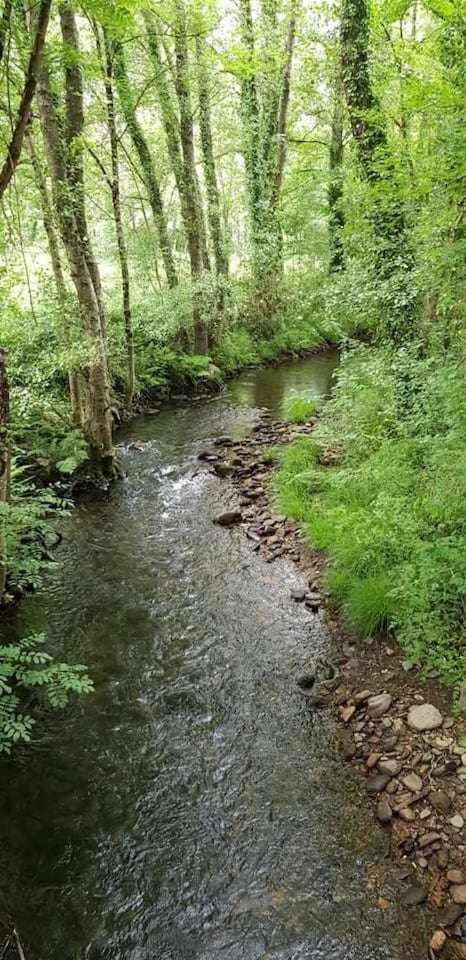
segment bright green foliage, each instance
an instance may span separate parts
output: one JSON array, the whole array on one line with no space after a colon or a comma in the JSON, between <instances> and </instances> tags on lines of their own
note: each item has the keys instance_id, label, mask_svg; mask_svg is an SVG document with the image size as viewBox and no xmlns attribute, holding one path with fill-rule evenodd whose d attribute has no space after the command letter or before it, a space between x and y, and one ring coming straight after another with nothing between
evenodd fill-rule
<instances>
[{"instance_id":1,"label":"bright green foliage","mask_svg":"<svg viewBox=\"0 0 466 960\"><path fill-rule=\"evenodd\" d=\"M50 562L50 556L46 546L49 540L55 540L54 523L67 512L67 502L57 496L53 489L31 483L27 478L28 468L20 465L15 459L11 466L11 494L8 504L0 504L0 514L4 525L9 571L9 584L15 587L36 587L40 584L41 576L45 566Z\"/></svg>"},{"instance_id":2,"label":"bright green foliage","mask_svg":"<svg viewBox=\"0 0 466 960\"><path fill-rule=\"evenodd\" d=\"M307 397L296 395L292 395L285 398L282 407L282 412L285 419L292 422L300 424L308 421L316 412L318 406L317 401Z\"/></svg>"},{"instance_id":3,"label":"bright green foliage","mask_svg":"<svg viewBox=\"0 0 466 960\"><path fill-rule=\"evenodd\" d=\"M449 683L459 684L466 670L464 596L466 587L466 399L464 366L452 357L449 361L404 356L404 366L416 388L416 399L409 414L400 419L395 390L400 360L385 351L364 347L350 351L342 363L335 397L325 409L312 442L303 439L286 450L277 483L281 508L304 523L310 543L329 552L332 563L327 585L343 607L347 620L358 632L368 635L382 627L392 626L411 660L419 662ZM319 466L315 443L341 453L337 467Z\"/></svg>"},{"instance_id":4,"label":"bright green foliage","mask_svg":"<svg viewBox=\"0 0 466 960\"><path fill-rule=\"evenodd\" d=\"M21 741L30 742L36 718L31 714L31 695L55 709L65 707L73 695L92 692L93 686L84 666L56 662L52 656L43 649L46 639L45 634L36 634L13 644L0 646L0 753L10 753L14 745ZM27 692L28 700L23 699Z\"/></svg>"}]
</instances>

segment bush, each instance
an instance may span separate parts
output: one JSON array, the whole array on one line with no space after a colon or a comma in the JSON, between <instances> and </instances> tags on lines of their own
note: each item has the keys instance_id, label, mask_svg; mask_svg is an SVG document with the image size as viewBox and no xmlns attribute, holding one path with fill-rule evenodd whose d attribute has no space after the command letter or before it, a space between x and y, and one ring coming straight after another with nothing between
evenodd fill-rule
<instances>
[{"instance_id":1,"label":"bush","mask_svg":"<svg viewBox=\"0 0 466 960\"><path fill-rule=\"evenodd\" d=\"M21 640L14 644L0 646L0 753L10 753L14 745L20 741L30 742L32 729L36 721L31 708L31 692L39 688L42 694L41 699L54 709L61 708L67 705L73 694L83 694L92 691L93 686L84 666L55 662L50 654L42 649L46 641L45 634L37 634Z\"/></svg>"}]
</instances>

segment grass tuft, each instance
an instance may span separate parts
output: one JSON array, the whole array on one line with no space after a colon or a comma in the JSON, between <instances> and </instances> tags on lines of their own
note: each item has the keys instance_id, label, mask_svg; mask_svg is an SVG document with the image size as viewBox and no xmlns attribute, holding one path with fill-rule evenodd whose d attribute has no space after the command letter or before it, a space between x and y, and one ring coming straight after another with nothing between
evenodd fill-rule
<instances>
[{"instance_id":1,"label":"grass tuft","mask_svg":"<svg viewBox=\"0 0 466 960\"><path fill-rule=\"evenodd\" d=\"M316 399L309 398L297 395L292 395L285 398L282 404L282 414L285 419L291 422L299 424L304 423L311 419L315 414L317 410L318 404Z\"/></svg>"}]
</instances>

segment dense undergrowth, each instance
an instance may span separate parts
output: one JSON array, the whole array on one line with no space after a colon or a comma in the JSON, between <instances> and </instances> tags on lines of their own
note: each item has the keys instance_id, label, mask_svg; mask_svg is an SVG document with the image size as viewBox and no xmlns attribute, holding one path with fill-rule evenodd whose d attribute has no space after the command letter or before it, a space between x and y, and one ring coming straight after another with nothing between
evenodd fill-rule
<instances>
[{"instance_id":1,"label":"dense undergrowth","mask_svg":"<svg viewBox=\"0 0 466 960\"><path fill-rule=\"evenodd\" d=\"M421 664L426 672L458 688L466 676L465 618L466 566L466 381L464 361L460 354L438 352L422 360L416 350L394 354L388 348L358 345L346 351L340 367L334 397L325 407L312 440L299 439L284 452L276 479L276 489L281 509L302 523L311 546L328 552L330 562L327 577L328 590L341 606L349 627L368 637L384 629L392 629L406 652L406 666ZM409 376L409 403L399 404L400 364Z\"/></svg>"},{"instance_id":2,"label":"dense undergrowth","mask_svg":"<svg viewBox=\"0 0 466 960\"><path fill-rule=\"evenodd\" d=\"M72 475L87 457L86 441L80 430L73 426L70 419L67 372L69 353L64 353L59 318L54 316L54 305L46 299L37 305L34 319L27 314L19 315L17 309L6 310L0 319L0 339L7 349L11 390L11 438L13 446L13 461L10 503L4 507L6 526L10 585L37 584L44 555L42 545L47 529L47 517L66 507L63 498ZM134 307L135 344L137 358L137 395L133 410L159 399L167 399L171 394L220 387L223 379L247 366L270 362L280 355L310 349L326 342L340 342L348 332L325 310L323 296L304 277L291 275L284 286L280 310L265 330L255 332L248 328L246 312L249 289L239 287L231 292L222 330L217 330L209 357L185 353L177 347L190 323L188 292L181 289L161 300L147 301ZM120 416L125 414L125 347L120 317L110 304L108 333L113 383L112 399L116 426Z\"/></svg>"}]
</instances>

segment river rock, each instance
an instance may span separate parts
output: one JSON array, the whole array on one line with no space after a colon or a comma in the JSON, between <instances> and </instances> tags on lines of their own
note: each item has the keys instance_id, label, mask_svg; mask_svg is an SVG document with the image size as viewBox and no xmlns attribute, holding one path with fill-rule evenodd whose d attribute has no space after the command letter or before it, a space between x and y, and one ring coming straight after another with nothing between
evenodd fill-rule
<instances>
[{"instance_id":1,"label":"river rock","mask_svg":"<svg viewBox=\"0 0 466 960\"><path fill-rule=\"evenodd\" d=\"M401 764L398 760L392 759L388 759L386 760L380 760L378 764L378 768L380 772L388 775L391 777L395 777L400 773L401 769Z\"/></svg>"},{"instance_id":2,"label":"river rock","mask_svg":"<svg viewBox=\"0 0 466 960\"><path fill-rule=\"evenodd\" d=\"M366 784L366 788L369 794L377 794L382 792L385 788L391 779L388 775L379 773L372 776L367 780Z\"/></svg>"},{"instance_id":3,"label":"river rock","mask_svg":"<svg viewBox=\"0 0 466 960\"><path fill-rule=\"evenodd\" d=\"M449 927L454 925L462 915L463 911L462 906L455 904L448 904L439 916L439 923L444 927Z\"/></svg>"},{"instance_id":4,"label":"river rock","mask_svg":"<svg viewBox=\"0 0 466 960\"><path fill-rule=\"evenodd\" d=\"M219 525L224 526L230 526L239 523L242 519L242 515L241 511L237 510L229 510L231 511L226 511L214 518L214 522Z\"/></svg>"},{"instance_id":5,"label":"river rock","mask_svg":"<svg viewBox=\"0 0 466 960\"><path fill-rule=\"evenodd\" d=\"M382 754L375 752L371 752L368 756L366 761L366 765L368 769L372 769L378 762Z\"/></svg>"},{"instance_id":6,"label":"river rock","mask_svg":"<svg viewBox=\"0 0 466 960\"><path fill-rule=\"evenodd\" d=\"M393 815L392 809L388 801L382 798L378 803L376 812L377 818L381 824L385 824L389 823L392 819Z\"/></svg>"},{"instance_id":7,"label":"river rock","mask_svg":"<svg viewBox=\"0 0 466 960\"><path fill-rule=\"evenodd\" d=\"M356 707L353 705L349 705L341 708L341 719L346 725L351 719L354 715L356 711Z\"/></svg>"},{"instance_id":8,"label":"river rock","mask_svg":"<svg viewBox=\"0 0 466 960\"><path fill-rule=\"evenodd\" d=\"M465 878L463 872L459 869L452 869L447 872L447 879L450 884L459 885L463 885L465 882Z\"/></svg>"},{"instance_id":9,"label":"river rock","mask_svg":"<svg viewBox=\"0 0 466 960\"><path fill-rule=\"evenodd\" d=\"M450 890L454 903L460 905L466 905L466 884L461 884L459 885L453 885Z\"/></svg>"},{"instance_id":10,"label":"river rock","mask_svg":"<svg viewBox=\"0 0 466 960\"><path fill-rule=\"evenodd\" d=\"M440 790L438 791L431 791L429 794L429 801L436 811L444 814L448 813L451 808L452 803L450 798L445 791Z\"/></svg>"},{"instance_id":11,"label":"river rock","mask_svg":"<svg viewBox=\"0 0 466 960\"><path fill-rule=\"evenodd\" d=\"M382 693L369 698L367 702L367 707L369 715L375 718L381 717L384 714L389 710L392 702L392 697L387 693Z\"/></svg>"},{"instance_id":12,"label":"river rock","mask_svg":"<svg viewBox=\"0 0 466 960\"><path fill-rule=\"evenodd\" d=\"M412 822L416 819L414 811L409 807L406 807L399 809L398 814L401 819L405 822Z\"/></svg>"},{"instance_id":13,"label":"river rock","mask_svg":"<svg viewBox=\"0 0 466 960\"><path fill-rule=\"evenodd\" d=\"M426 900L427 896L426 892L422 886L418 884L414 884L408 888L404 896L404 901L407 906L414 906L419 905Z\"/></svg>"},{"instance_id":14,"label":"river rock","mask_svg":"<svg viewBox=\"0 0 466 960\"><path fill-rule=\"evenodd\" d=\"M293 588L291 591L291 598L296 602L303 602L306 597L306 590L302 588Z\"/></svg>"},{"instance_id":15,"label":"river rock","mask_svg":"<svg viewBox=\"0 0 466 960\"><path fill-rule=\"evenodd\" d=\"M430 940L430 947L434 953L440 953L444 946L447 938L443 930L436 930L433 934Z\"/></svg>"},{"instance_id":16,"label":"river rock","mask_svg":"<svg viewBox=\"0 0 466 960\"><path fill-rule=\"evenodd\" d=\"M217 476L221 478L226 478L231 476L234 472L234 468L229 464L222 462L214 463L213 469Z\"/></svg>"},{"instance_id":17,"label":"river rock","mask_svg":"<svg viewBox=\"0 0 466 960\"><path fill-rule=\"evenodd\" d=\"M418 839L418 845L420 849L424 849L441 838L438 832L433 831L428 833L427 833L422 836Z\"/></svg>"},{"instance_id":18,"label":"river rock","mask_svg":"<svg viewBox=\"0 0 466 960\"><path fill-rule=\"evenodd\" d=\"M411 772L403 777L402 782L404 786L413 793L419 793L422 789L422 781L420 777L413 772Z\"/></svg>"},{"instance_id":19,"label":"river rock","mask_svg":"<svg viewBox=\"0 0 466 960\"><path fill-rule=\"evenodd\" d=\"M363 690L357 693L356 693L354 697L354 701L358 704L364 703L366 701L371 697L371 691L367 690Z\"/></svg>"},{"instance_id":20,"label":"river rock","mask_svg":"<svg viewBox=\"0 0 466 960\"><path fill-rule=\"evenodd\" d=\"M437 708L430 704L424 703L410 708L407 719L408 725L411 729L417 732L422 732L432 730L441 726L443 722L443 717Z\"/></svg>"},{"instance_id":21,"label":"river rock","mask_svg":"<svg viewBox=\"0 0 466 960\"><path fill-rule=\"evenodd\" d=\"M454 828L454 829L458 830L462 829L464 825L464 821L463 817L459 814L455 814L449 821L450 823Z\"/></svg>"}]
</instances>

